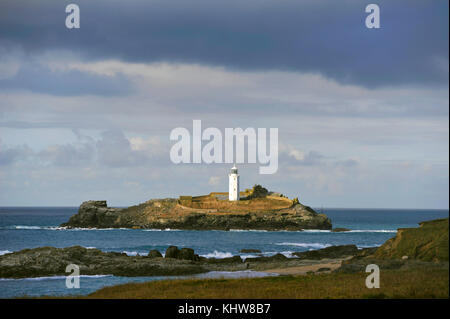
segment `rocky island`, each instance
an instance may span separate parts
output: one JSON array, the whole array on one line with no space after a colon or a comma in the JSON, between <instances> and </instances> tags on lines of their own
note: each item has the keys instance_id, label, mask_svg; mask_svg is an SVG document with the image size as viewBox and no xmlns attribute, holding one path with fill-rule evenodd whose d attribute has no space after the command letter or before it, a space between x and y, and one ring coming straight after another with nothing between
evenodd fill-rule
<instances>
[{"instance_id":1,"label":"rocky island","mask_svg":"<svg viewBox=\"0 0 450 319\"><path fill-rule=\"evenodd\" d=\"M325 215L318 213L311 208L300 203L297 198L292 200L280 194L269 192L258 184L251 189L241 193L241 199L237 201L229 201L226 193L212 193L202 196L182 196L178 199L171 198L163 199L153 199L141 204L125 208L114 208L108 207L106 201L87 201L82 203L77 214L73 215L62 227L103 228L171 229L200 230L219 230L242 229L269 230L290 230L317 229L328 230L332 228L331 220Z\"/></svg>"}]
</instances>

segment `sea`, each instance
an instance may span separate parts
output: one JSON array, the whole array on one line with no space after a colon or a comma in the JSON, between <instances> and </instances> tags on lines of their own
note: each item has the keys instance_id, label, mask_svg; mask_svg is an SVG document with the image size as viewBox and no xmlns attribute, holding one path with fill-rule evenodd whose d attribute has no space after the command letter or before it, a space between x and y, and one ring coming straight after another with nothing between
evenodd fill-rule
<instances>
[{"instance_id":1,"label":"sea","mask_svg":"<svg viewBox=\"0 0 450 319\"><path fill-rule=\"evenodd\" d=\"M171 229L160 230L152 229L87 229L83 228L69 229L58 226L68 220L70 216L77 213L78 207L0 207L0 255L6 254L24 249L44 246L67 247L76 245L108 251L122 252L131 256L148 254L149 250L156 249L163 253L170 245L193 248L197 254L209 258L223 258L238 255L245 259L257 255L240 253L240 249L259 249L265 257L280 253L291 258L293 252L319 249L335 245L354 244L361 248L374 247L382 244L390 238L394 237L398 228L418 227L418 222L440 218L448 218L449 210L381 209L347 209L325 208L319 209L331 219L334 228L343 227L352 231L335 233L324 230L286 231L268 231L235 229L228 231L199 231ZM0 278L0 298L47 295L52 296L85 295L93 292L103 287L131 282L142 282L154 280L188 278L214 278L221 277L228 278L255 277L276 275L263 272L249 271L236 272L212 272L204 274L176 277L122 277L110 275L88 276L80 276L80 288L66 288L66 278L62 276L16 279Z\"/></svg>"}]
</instances>

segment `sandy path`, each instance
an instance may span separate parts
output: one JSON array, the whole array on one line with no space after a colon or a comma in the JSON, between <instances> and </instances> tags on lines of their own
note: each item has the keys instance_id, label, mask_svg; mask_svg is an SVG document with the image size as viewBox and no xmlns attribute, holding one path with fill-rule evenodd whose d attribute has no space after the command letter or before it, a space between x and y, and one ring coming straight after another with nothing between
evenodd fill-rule
<instances>
[{"instance_id":1,"label":"sandy path","mask_svg":"<svg viewBox=\"0 0 450 319\"><path fill-rule=\"evenodd\" d=\"M341 263L341 261L335 261L337 262L319 263L311 265L298 266L283 268L272 269L264 270L264 272L277 273L283 275L303 275L311 271L316 273L319 269L324 268L329 268L329 270L323 270L324 273L332 271L340 267Z\"/></svg>"}]
</instances>

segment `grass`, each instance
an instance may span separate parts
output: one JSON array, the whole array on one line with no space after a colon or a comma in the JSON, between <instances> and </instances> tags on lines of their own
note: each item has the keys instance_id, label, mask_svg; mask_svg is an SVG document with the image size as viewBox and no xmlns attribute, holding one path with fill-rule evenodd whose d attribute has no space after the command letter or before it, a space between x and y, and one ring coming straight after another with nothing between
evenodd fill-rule
<instances>
[{"instance_id":1,"label":"grass","mask_svg":"<svg viewBox=\"0 0 450 319\"><path fill-rule=\"evenodd\" d=\"M448 270L422 270L382 270L380 276L380 289L368 289L365 285L365 279L368 274L363 273L351 274L338 273L324 274L313 274L302 276L287 276L241 279L217 279L157 281L144 283L133 283L104 288L82 298L130 298L163 299L169 298L182 299L210 298L214 299L225 298L260 298L277 299L282 298L293 299L355 298L359 299L380 298L449 298L449 274Z\"/></svg>"},{"instance_id":2,"label":"grass","mask_svg":"<svg viewBox=\"0 0 450 319\"><path fill-rule=\"evenodd\" d=\"M402 258L402 256L407 256L426 261L449 261L449 218L445 219L439 219L420 223L420 227L416 228L411 228L399 229L395 237L385 242L377 251L373 256L377 258Z\"/></svg>"}]
</instances>

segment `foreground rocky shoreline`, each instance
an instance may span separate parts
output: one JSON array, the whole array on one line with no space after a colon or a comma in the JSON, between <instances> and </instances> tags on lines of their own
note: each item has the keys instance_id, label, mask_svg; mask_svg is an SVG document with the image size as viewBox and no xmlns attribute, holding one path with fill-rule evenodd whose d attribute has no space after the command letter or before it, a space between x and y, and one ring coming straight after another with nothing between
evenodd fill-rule
<instances>
[{"instance_id":1,"label":"foreground rocky shoreline","mask_svg":"<svg viewBox=\"0 0 450 319\"><path fill-rule=\"evenodd\" d=\"M419 228L399 229L397 235L379 247L359 249L354 245L333 246L317 250L292 253L297 258L288 258L280 253L270 257L261 256L243 259L239 256L220 259L202 257L196 254L193 249L187 248L179 249L175 246L170 246L163 255L160 251L152 250L145 256L129 256L124 253L108 252L76 246L64 248L43 247L18 251L0 256L0 278L19 278L66 275L66 265L73 264L80 266L80 275L152 276L164 276L187 275L216 271L228 271L251 270L273 272L283 274L306 274L311 272L362 273L368 264L377 264L381 269L388 270L396 269L400 270L423 269L449 270L449 219L441 219L421 223ZM257 250L245 249L249 251L258 254Z\"/></svg>"},{"instance_id":2,"label":"foreground rocky shoreline","mask_svg":"<svg viewBox=\"0 0 450 319\"><path fill-rule=\"evenodd\" d=\"M269 257L264 256L243 259L239 256L235 256L221 259L200 257L190 248L179 249L175 246L171 246L166 250L164 258L158 250L151 250L147 256L129 256L124 253L112 252L103 252L97 249L90 249L79 246L63 248L43 247L18 251L0 256L0 278L21 278L66 275L66 266L73 263L79 266L81 275L148 276L164 276L187 275L216 271L265 270L274 268L297 267L316 263L321 259L335 259L340 261L360 251L353 245L328 247L315 256L308 252L298 252L294 254L299 258L288 258L280 253Z\"/></svg>"}]
</instances>

